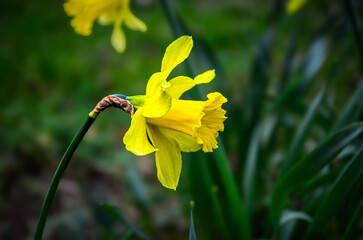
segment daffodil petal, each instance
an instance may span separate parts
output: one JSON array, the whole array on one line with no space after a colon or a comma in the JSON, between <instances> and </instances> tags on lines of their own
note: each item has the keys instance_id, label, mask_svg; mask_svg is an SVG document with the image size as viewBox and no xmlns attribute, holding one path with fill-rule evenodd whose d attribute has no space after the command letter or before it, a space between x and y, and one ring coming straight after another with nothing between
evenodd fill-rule
<instances>
[{"instance_id":1,"label":"daffodil petal","mask_svg":"<svg viewBox=\"0 0 363 240\"><path fill-rule=\"evenodd\" d=\"M299 11L308 1L309 0L290 0L287 5L286 7L286 11L290 14L293 14Z\"/></svg>"},{"instance_id":2,"label":"daffodil petal","mask_svg":"<svg viewBox=\"0 0 363 240\"><path fill-rule=\"evenodd\" d=\"M181 151L186 152L194 152L200 150L202 147L202 145L197 143L197 142L196 138L193 137L183 133L173 130L165 128L159 128L160 131L163 135L173 139L177 142L179 147Z\"/></svg>"},{"instance_id":3,"label":"daffodil petal","mask_svg":"<svg viewBox=\"0 0 363 240\"><path fill-rule=\"evenodd\" d=\"M193 137L196 137L198 143L203 145L203 152L211 152L215 149L218 148L218 144L216 140L219 134L219 132L224 131L224 126L223 122L228 118L225 115L226 111L222 109L222 105L228 101L223 95L217 92L207 94L208 99L205 103L203 113L204 111L204 116L202 117L201 122L202 123L200 127L194 129Z\"/></svg>"},{"instance_id":4,"label":"daffodil petal","mask_svg":"<svg viewBox=\"0 0 363 240\"><path fill-rule=\"evenodd\" d=\"M144 32L148 29L147 28L144 22L143 22L134 15L133 16L132 12L128 9L125 14L125 23L127 27L131 29L140 31Z\"/></svg>"},{"instance_id":5,"label":"daffodil petal","mask_svg":"<svg viewBox=\"0 0 363 240\"><path fill-rule=\"evenodd\" d=\"M213 70L209 70L197 76L196 76L194 80L188 77L184 76L180 76L176 77L169 81L170 83L170 87L165 90L173 97L171 98L175 98L179 99L183 93L187 91L193 87L198 84L201 84L208 83L214 79L215 75L215 71Z\"/></svg>"},{"instance_id":6,"label":"daffodil petal","mask_svg":"<svg viewBox=\"0 0 363 240\"><path fill-rule=\"evenodd\" d=\"M108 25L113 23L117 18L117 14L119 11L115 9L110 11L109 11L101 15L100 16L98 19L98 23L102 25Z\"/></svg>"},{"instance_id":7,"label":"daffodil petal","mask_svg":"<svg viewBox=\"0 0 363 240\"><path fill-rule=\"evenodd\" d=\"M120 4L120 0L108 0L104 1L94 0L86 0L88 1L80 0L67 0L64 5L65 12L70 16L73 16L71 23L72 26L77 33L83 35L90 35L94 21L103 14L113 10L119 8Z\"/></svg>"},{"instance_id":8,"label":"daffodil petal","mask_svg":"<svg viewBox=\"0 0 363 240\"><path fill-rule=\"evenodd\" d=\"M161 70L163 72L167 72L168 74L178 65L186 59L189 55L193 45L193 42L192 37L188 36L182 36L169 45L167 48L162 61Z\"/></svg>"},{"instance_id":9,"label":"daffodil petal","mask_svg":"<svg viewBox=\"0 0 363 240\"><path fill-rule=\"evenodd\" d=\"M148 133L153 144L159 148L159 151L155 152L155 158L156 162L157 174L159 180L164 187L169 188L175 190L178 184L182 166L181 152L176 141L161 132L159 127L150 125L147 125Z\"/></svg>"},{"instance_id":10,"label":"daffodil petal","mask_svg":"<svg viewBox=\"0 0 363 240\"><path fill-rule=\"evenodd\" d=\"M203 84L211 82L215 77L215 70L213 69L214 70L209 70L201 74L200 74L194 78L194 81L196 85L199 84Z\"/></svg>"},{"instance_id":11,"label":"daffodil petal","mask_svg":"<svg viewBox=\"0 0 363 240\"><path fill-rule=\"evenodd\" d=\"M153 152L159 150L155 148L150 144L150 143L147 136L147 129L146 120L142 114L143 109L139 108L134 115L132 119L130 128L129 129L126 133L123 139L123 141L127 150L130 151L136 155L141 156L146 155Z\"/></svg>"},{"instance_id":12,"label":"daffodil petal","mask_svg":"<svg viewBox=\"0 0 363 240\"><path fill-rule=\"evenodd\" d=\"M126 46L126 41L124 33L121 28L121 24L119 20L118 22L115 22L113 32L111 37L111 41L112 45L115 49L117 52L121 53L125 50Z\"/></svg>"},{"instance_id":13,"label":"daffodil petal","mask_svg":"<svg viewBox=\"0 0 363 240\"><path fill-rule=\"evenodd\" d=\"M174 78L169 81L170 85L170 86L166 91L173 97L171 98L175 98L179 99L182 94L186 91L190 89L195 86L194 80L189 77L183 76L179 76Z\"/></svg>"},{"instance_id":14,"label":"daffodil petal","mask_svg":"<svg viewBox=\"0 0 363 240\"><path fill-rule=\"evenodd\" d=\"M81 35L88 36L91 34L93 25L93 20L81 18L80 17L76 17L71 20L71 25L76 33Z\"/></svg>"},{"instance_id":15,"label":"daffodil petal","mask_svg":"<svg viewBox=\"0 0 363 240\"><path fill-rule=\"evenodd\" d=\"M70 0L63 4L65 5L64 6L65 12L70 16L74 16L74 17L71 21L71 25L74 29L76 33L87 36L91 34L91 29L92 29L95 18L96 17L91 14L84 14L83 7L84 9L84 5L81 1Z\"/></svg>"},{"instance_id":16,"label":"daffodil petal","mask_svg":"<svg viewBox=\"0 0 363 240\"><path fill-rule=\"evenodd\" d=\"M155 118L160 117L166 114L169 110L171 106L171 96L165 91L170 85L166 80L167 75L163 72L159 72L154 74L153 74L149 80L146 88L146 92L145 103L143 107L144 111L143 113L145 117Z\"/></svg>"}]
</instances>

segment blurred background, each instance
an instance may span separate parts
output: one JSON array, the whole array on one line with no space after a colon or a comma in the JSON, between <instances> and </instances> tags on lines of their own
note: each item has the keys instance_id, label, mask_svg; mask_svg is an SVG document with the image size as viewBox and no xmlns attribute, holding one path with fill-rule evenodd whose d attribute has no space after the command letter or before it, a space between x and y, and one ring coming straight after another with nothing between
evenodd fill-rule
<instances>
[{"instance_id":1,"label":"blurred background","mask_svg":"<svg viewBox=\"0 0 363 240\"><path fill-rule=\"evenodd\" d=\"M211 154L183 154L183 169L177 191L166 189L157 180L154 156L137 157L125 150L122 139L130 124L130 116L118 109L108 109L99 116L78 149L59 185L45 228L44 239L139 239L136 228L152 239L188 239L190 226L190 200L195 202L194 213L195 229L198 239L242 239L230 226L239 227L228 214L233 211L226 186L224 179L233 179L233 189L239 196L238 201L246 213L249 233L253 239L283 238L270 219L271 197L282 172L311 152L325 139L342 127L362 119L362 85L363 61L346 1L309 1L294 14L285 13L286 2L281 0L267 1L215 1L198 0L166 1L178 17L182 32L193 36L194 44L191 57L193 69L182 63L171 76L197 74L209 69L216 69L216 80L199 90L206 92L219 91L228 98L225 131L221 133L220 146L226 152L228 178L220 174L220 167ZM91 36L83 37L74 32L60 0L14 1L2 2L0 10L0 96L2 104L0 114L0 239L32 239L44 197L60 158L71 140L95 105L106 95L118 93L129 95L144 94L147 81L153 73L159 71L164 50L176 37L165 11L165 6L155 0L131 0L131 11L147 25L148 31L143 33L124 28L127 44L126 51L119 55L112 47L110 41L112 26L101 26L95 22ZM361 215L362 174L358 173L351 189L332 215L327 218L321 232L316 235L320 239L342 239L351 218L356 218L348 238L363 238ZM321 185L307 186L313 189L299 194L297 189L287 203L288 208L304 212L302 219L313 216L316 208L304 207L311 197L306 194L328 191L362 145L362 134L344 148L346 154L324 166L325 173L335 172L329 175ZM359 32L363 33L362 1L352 0L351 4ZM100 204L117 206L116 212L125 217L120 220L110 218ZM288 237L305 231L306 227L302 224L293 229ZM322 201L323 195L315 203L317 207ZM306 181L314 182L313 176Z\"/></svg>"}]
</instances>

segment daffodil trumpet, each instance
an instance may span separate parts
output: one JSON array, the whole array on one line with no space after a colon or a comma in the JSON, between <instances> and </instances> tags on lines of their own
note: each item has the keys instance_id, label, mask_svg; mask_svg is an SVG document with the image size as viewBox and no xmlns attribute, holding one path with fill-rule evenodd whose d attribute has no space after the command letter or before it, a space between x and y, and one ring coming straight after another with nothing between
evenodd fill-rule
<instances>
[{"instance_id":1,"label":"daffodil trumpet","mask_svg":"<svg viewBox=\"0 0 363 240\"><path fill-rule=\"evenodd\" d=\"M182 94L198 84L208 83L214 79L215 75L214 69L207 71L197 76L193 79L185 76L179 76L167 81L167 79L172 70L186 59L190 54L193 44L191 36L182 36L169 45L167 48L161 64L161 71L152 75L147 83L145 95L131 96L126 98L137 110L132 119L130 128L126 133L123 139L126 149L139 156L146 155L155 152L156 165L158 178L162 185L168 188L175 190L178 184L182 166L181 152L193 152L201 149L205 152L211 152L218 147L217 138L220 132L224 130L224 124L226 111L222 109L222 105L228 100L218 92L214 92L207 95L207 100L203 101L185 100L180 99Z\"/></svg>"}]
</instances>

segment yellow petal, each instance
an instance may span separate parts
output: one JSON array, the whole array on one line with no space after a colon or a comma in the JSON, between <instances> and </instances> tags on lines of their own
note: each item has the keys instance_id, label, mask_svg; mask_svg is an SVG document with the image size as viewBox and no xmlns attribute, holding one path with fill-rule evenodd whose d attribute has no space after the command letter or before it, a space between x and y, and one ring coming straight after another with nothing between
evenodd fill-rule
<instances>
[{"instance_id":1,"label":"yellow petal","mask_svg":"<svg viewBox=\"0 0 363 240\"><path fill-rule=\"evenodd\" d=\"M293 14L298 11L306 4L308 0L290 0L287 5L286 7L286 11L290 14Z\"/></svg>"},{"instance_id":2,"label":"yellow petal","mask_svg":"<svg viewBox=\"0 0 363 240\"><path fill-rule=\"evenodd\" d=\"M226 111L222 109L222 106L227 100L223 95L218 92L214 92L207 95L208 99L205 103L204 109L203 111L204 115L201 120L201 126L194 129L193 137L196 137L198 144L203 144L203 148L202 148L204 152L211 152L215 149L218 148L218 144L216 140L220 131L224 131L224 126L223 122L228 118L225 115Z\"/></svg>"},{"instance_id":3,"label":"yellow petal","mask_svg":"<svg viewBox=\"0 0 363 240\"><path fill-rule=\"evenodd\" d=\"M113 46L116 50L117 52L121 53L125 50L126 46L126 41L124 33L121 28L121 24L119 23L115 23L114 26L113 32L111 38L111 42Z\"/></svg>"},{"instance_id":4,"label":"yellow petal","mask_svg":"<svg viewBox=\"0 0 363 240\"><path fill-rule=\"evenodd\" d=\"M67 14L67 15L75 17L71 20L71 24L75 31L76 32L83 35L90 35L91 31L94 21L101 15L114 9L119 8L120 4L120 0L106 0L102 1L96 0L66 0L68 1L64 4L64 8Z\"/></svg>"},{"instance_id":5,"label":"yellow petal","mask_svg":"<svg viewBox=\"0 0 363 240\"><path fill-rule=\"evenodd\" d=\"M147 29L146 25L139 19L130 11L129 7L128 6L125 10L125 23L127 27L131 29L140 31L145 32Z\"/></svg>"},{"instance_id":6,"label":"yellow petal","mask_svg":"<svg viewBox=\"0 0 363 240\"><path fill-rule=\"evenodd\" d=\"M176 77L169 81L171 86L167 89L166 90L172 97L173 98L180 98L182 94L198 84L208 83L214 79L215 75L215 71L213 70L209 70L197 76L194 80L188 77L182 76L180 76Z\"/></svg>"},{"instance_id":7,"label":"yellow petal","mask_svg":"<svg viewBox=\"0 0 363 240\"><path fill-rule=\"evenodd\" d=\"M159 150L155 148L150 144L150 143L147 136L146 121L142 114L143 109L139 108L134 115L132 119L130 128L129 129L126 133L123 139L123 141L127 150L130 151L136 155L141 156L146 155L153 152Z\"/></svg>"},{"instance_id":8,"label":"yellow petal","mask_svg":"<svg viewBox=\"0 0 363 240\"><path fill-rule=\"evenodd\" d=\"M92 30L94 20L89 19L85 18L78 17L74 17L71 21L71 25L76 33L82 35L87 36L91 34L91 28Z\"/></svg>"},{"instance_id":9,"label":"yellow petal","mask_svg":"<svg viewBox=\"0 0 363 240\"><path fill-rule=\"evenodd\" d=\"M180 150L184 152L194 152L200 150L202 147L202 145L197 143L196 138L190 136L186 134L176 131L165 128L159 128L161 132L163 135L173 139L177 142Z\"/></svg>"},{"instance_id":10,"label":"yellow petal","mask_svg":"<svg viewBox=\"0 0 363 240\"><path fill-rule=\"evenodd\" d=\"M202 84L211 82L215 77L215 70L213 69L214 70L209 70L201 74L200 74L194 78L195 84Z\"/></svg>"},{"instance_id":11,"label":"yellow petal","mask_svg":"<svg viewBox=\"0 0 363 240\"><path fill-rule=\"evenodd\" d=\"M189 55L193 45L193 42L192 37L188 36L182 36L169 45L167 48L162 61L161 71L163 72L167 72L168 74L178 65L186 59Z\"/></svg>"},{"instance_id":12,"label":"yellow petal","mask_svg":"<svg viewBox=\"0 0 363 240\"><path fill-rule=\"evenodd\" d=\"M98 23L102 25L108 25L114 23L114 22L117 18L117 14L119 11L115 9L110 11L109 11L101 15L98 19Z\"/></svg>"},{"instance_id":13,"label":"yellow petal","mask_svg":"<svg viewBox=\"0 0 363 240\"><path fill-rule=\"evenodd\" d=\"M150 138L152 142L160 151L155 152L155 158L156 162L157 174L159 180L164 187L169 188L175 190L178 184L182 166L181 153L178 146L177 142L171 138L165 135L161 132L159 127L148 125L147 127Z\"/></svg>"},{"instance_id":14,"label":"yellow petal","mask_svg":"<svg viewBox=\"0 0 363 240\"><path fill-rule=\"evenodd\" d=\"M71 21L71 25L74 29L76 33L87 36L91 34L91 31L95 17L94 15L90 14L85 14L84 11L85 5L83 2L74 0L70 0L64 3L64 5L65 12L66 12L68 16L72 16L74 17Z\"/></svg>"},{"instance_id":15,"label":"yellow petal","mask_svg":"<svg viewBox=\"0 0 363 240\"><path fill-rule=\"evenodd\" d=\"M171 96L164 90L171 85L166 81L167 74L162 72L159 72L152 75L148 82L146 89L146 94L144 108L144 113L143 113L145 117L155 118L156 117L160 117L164 115L169 111L171 104Z\"/></svg>"}]
</instances>

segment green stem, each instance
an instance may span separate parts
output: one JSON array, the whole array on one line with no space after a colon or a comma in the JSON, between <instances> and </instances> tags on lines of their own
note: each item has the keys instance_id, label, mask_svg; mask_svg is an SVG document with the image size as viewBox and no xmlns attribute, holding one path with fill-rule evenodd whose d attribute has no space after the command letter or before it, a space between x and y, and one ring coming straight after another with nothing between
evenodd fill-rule
<instances>
[{"instance_id":1,"label":"green stem","mask_svg":"<svg viewBox=\"0 0 363 240\"><path fill-rule=\"evenodd\" d=\"M88 130L95 120L95 118L89 116L85 122L82 127L77 133L71 142L63 156L58 166L51 182L43 204L38 222L36 230L34 237L34 240L38 240L42 239L43 232L47 217L58 186L61 178L63 175L73 155L79 144L83 139Z\"/></svg>"}]
</instances>

